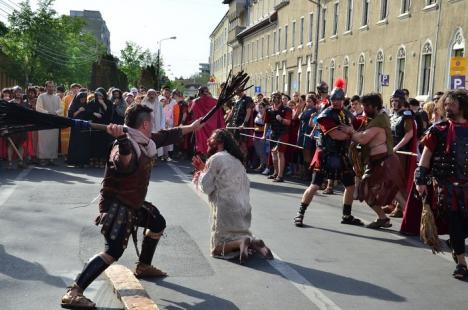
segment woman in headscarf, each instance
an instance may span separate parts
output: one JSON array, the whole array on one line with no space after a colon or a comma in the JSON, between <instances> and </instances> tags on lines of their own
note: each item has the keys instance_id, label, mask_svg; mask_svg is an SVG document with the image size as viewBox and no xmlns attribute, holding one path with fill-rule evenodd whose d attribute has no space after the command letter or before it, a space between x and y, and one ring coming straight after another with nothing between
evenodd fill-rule
<instances>
[{"instance_id":1,"label":"woman in headscarf","mask_svg":"<svg viewBox=\"0 0 468 310\"><path fill-rule=\"evenodd\" d=\"M90 157L90 148L91 136L89 131L84 131L81 129L72 127L71 132L68 153L67 164L82 168L82 167L88 166ZM69 108L68 113L69 118L85 120L92 120L92 113L89 112L87 105L87 93L83 92L79 92L75 97Z\"/></svg>"},{"instance_id":2,"label":"woman in headscarf","mask_svg":"<svg viewBox=\"0 0 468 310\"><path fill-rule=\"evenodd\" d=\"M93 101L88 102L87 109L90 114L92 123L109 124L112 111L112 103L106 99L105 89L99 87L95 92ZM95 167L104 168L108 148L111 141L109 136L104 131L93 131L91 135L91 139L90 143L91 147L90 152L91 159L90 160L90 166Z\"/></svg>"},{"instance_id":3,"label":"woman in headscarf","mask_svg":"<svg viewBox=\"0 0 468 310\"><path fill-rule=\"evenodd\" d=\"M116 124L123 125L124 123L124 117L127 106L127 104L123 98L122 90L115 88L112 90L111 103L112 101L113 110L111 119L111 123Z\"/></svg>"}]
</instances>

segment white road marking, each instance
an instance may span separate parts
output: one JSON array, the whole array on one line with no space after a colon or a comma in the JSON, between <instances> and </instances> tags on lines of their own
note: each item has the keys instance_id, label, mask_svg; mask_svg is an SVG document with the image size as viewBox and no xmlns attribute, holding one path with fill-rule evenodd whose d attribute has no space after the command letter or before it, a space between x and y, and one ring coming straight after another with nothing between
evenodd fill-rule
<instances>
[{"instance_id":1,"label":"white road marking","mask_svg":"<svg viewBox=\"0 0 468 310\"><path fill-rule=\"evenodd\" d=\"M266 261L282 275L320 310L341 310L341 308L337 305L298 272L281 259L276 253L273 253L275 259ZM184 183L196 193L204 202L208 204L208 200L207 196L200 192L187 177L183 171L172 163L168 163L168 165Z\"/></svg>"},{"instance_id":2,"label":"white road marking","mask_svg":"<svg viewBox=\"0 0 468 310\"><path fill-rule=\"evenodd\" d=\"M1 191L0 192L0 207L4 206L3 205L10 197L14 192L17 186L17 182L21 181L29 174L32 169L33 168L28 168L24 170L15 178L13 185L5 185L6 189Z\"/></svg>"}]
</instances>

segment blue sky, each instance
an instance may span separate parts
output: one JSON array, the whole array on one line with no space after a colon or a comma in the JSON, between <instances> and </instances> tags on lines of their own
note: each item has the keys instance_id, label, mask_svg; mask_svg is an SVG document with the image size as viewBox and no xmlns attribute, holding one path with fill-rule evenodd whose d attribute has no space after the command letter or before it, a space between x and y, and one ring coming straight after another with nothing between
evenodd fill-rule
<instances>
[{"instance_id":1,"label":"blue sky","mask_svg":"<svg viewBox=\"0 0 468 310\"><path fill-rule=\"evenodd\" d=\"M148 48L154 52L157 52L157 41L165 37L177 36L176 40L162 42L162 54L166 64L170 65L173 76L182 76L187 77L193 73L198 72L198 63L203 62L208 62L210 44L209 36L228 9L227 5L222 4L222 0L82 0L78 1L66 0L55 0L55 9L60 14L69 14L69 10L99 10L103 16L111 33L111 47L113 54L118 55L120 50L124 45L126 41L133 41L144 48ZM12 0L18 4L20 0ZM30 2L35 5L36 0Z\"/></svg>"}]
</instances>

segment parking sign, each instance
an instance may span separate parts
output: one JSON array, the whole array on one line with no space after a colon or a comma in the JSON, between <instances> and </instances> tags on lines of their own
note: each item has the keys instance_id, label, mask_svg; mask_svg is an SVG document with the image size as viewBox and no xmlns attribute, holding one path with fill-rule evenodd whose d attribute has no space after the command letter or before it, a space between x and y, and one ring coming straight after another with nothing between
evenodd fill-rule
<instances>
[{"instance_id":1,"label":"parking sign","mask_svg":"<svg viewBox=\"0 0 468 310\"><path fill-rule=\"evenodd\" d=\"M380 77L381 86L389 86L389 75L381 74Z\"/></svg>"},{"instance_id":2,"label":"parking sign","mask_svg":"<svg viewBox=\"0 0 468 310\"><path fill-rule=\"evenodd\" d=\"M459 76L451 76L451 89L465 89L465 76L463 75Z\"/></svg>"}]
</instances>

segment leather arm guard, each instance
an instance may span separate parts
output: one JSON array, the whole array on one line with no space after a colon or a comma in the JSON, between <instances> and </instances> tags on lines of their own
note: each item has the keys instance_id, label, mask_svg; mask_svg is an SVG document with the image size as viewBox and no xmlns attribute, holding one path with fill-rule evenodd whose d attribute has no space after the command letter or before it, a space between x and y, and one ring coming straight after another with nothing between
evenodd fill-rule
<instances>
[{"instance_id":1,"label":"leather arm guard","mask_svg":"<svg viewBox=\"0 0 468 310\"><path fill-rule=\"evenodd\" d=\"M132 151L132 146L131 142L128 138L127 135L123 135L119 137L118 136L117 140L119 147L119 154L124 156L126 155L130 155Z\"/></svg>"},{"instance_id":2,"label":"leather arm guard","mask_svg":"<svg viewBox=\"0 0 468 310\"><path fill-rule=\"evenodd\" d=\"M415 184L418 185L426 185L428 184L430 179L429 176L429 168L424 167L422 166L418 166L415 171L414 178Z\"/></svg>"}]
</instances>

